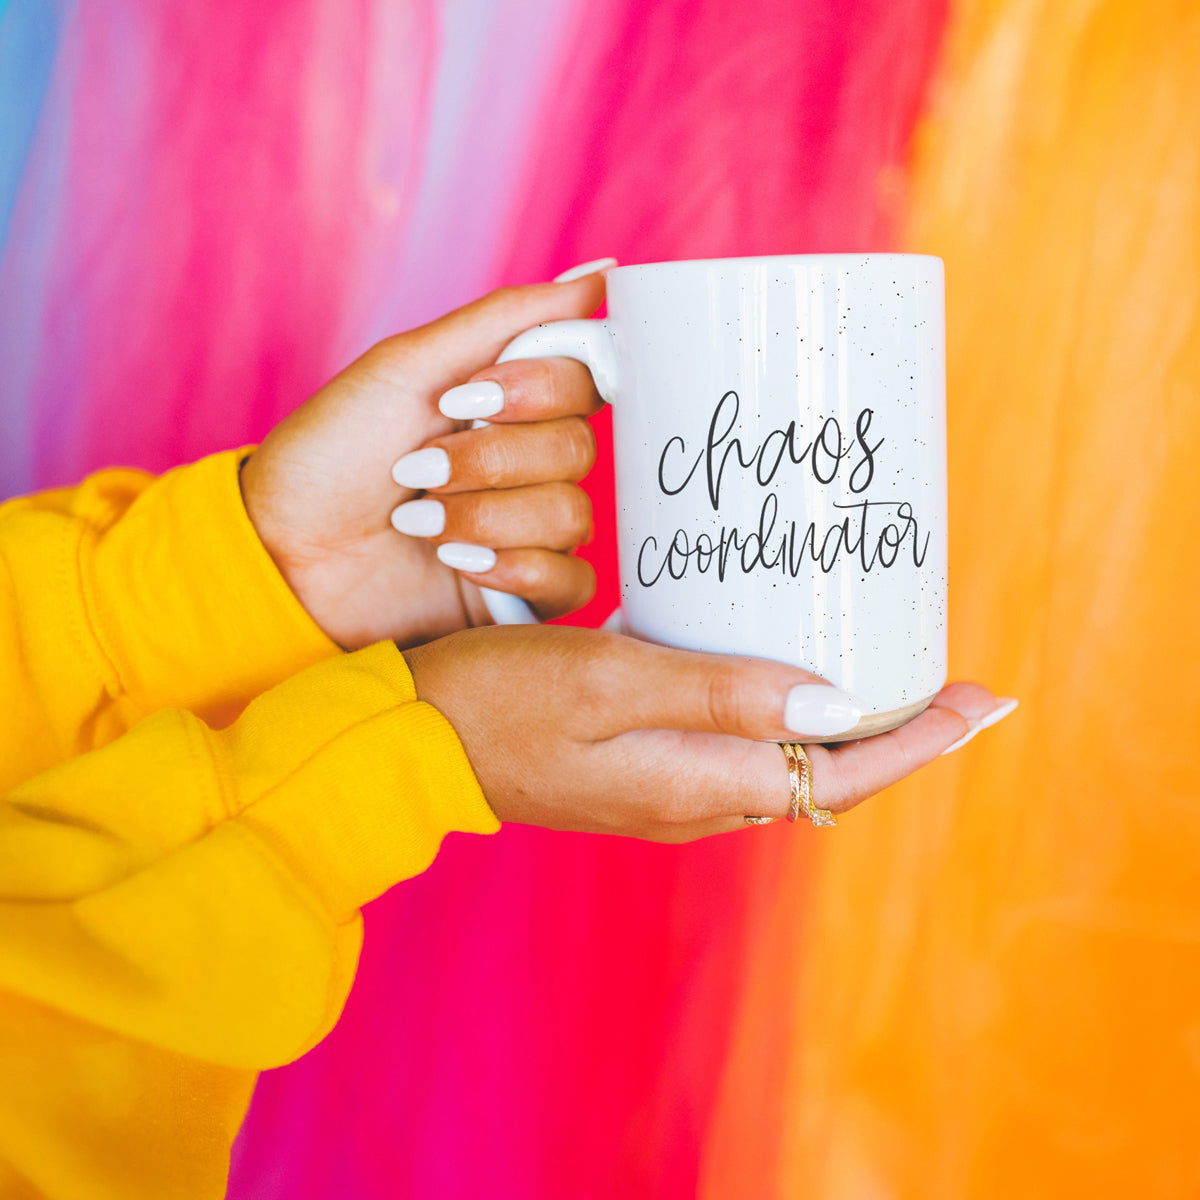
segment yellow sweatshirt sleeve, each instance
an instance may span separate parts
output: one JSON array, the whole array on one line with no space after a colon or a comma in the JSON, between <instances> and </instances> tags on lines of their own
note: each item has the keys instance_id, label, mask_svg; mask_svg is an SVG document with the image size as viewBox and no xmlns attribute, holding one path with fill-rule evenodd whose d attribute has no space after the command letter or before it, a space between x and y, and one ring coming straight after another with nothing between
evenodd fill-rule
<instances>
[{"instance_id":1,"label":"yellow sweatshirt sleeve","mask_svg":"<svg viewBox=\"0 0 1200 1200\"><path fill-rule=\"evenodd\" d=\"M292 595L254 531L242 503L237 477L246 450L222 453L157 478L121 468L97 473L78 487L19 498L0 505L0 789L66 758L107 743L143 716L162 708L179 707L223 723L252 697L306 666L339 653Z\"/></svg>"},{"instance_id":2,"label":"yellow sweatshirt sleeve","mask_svg":"<svg viewBox=\"0 0 1200 1200\"><path fill-rule=\"evenodd\" d=\"M231 727L217 732L182 710L160 711L102 749L69 760L10 790L0 807L0 989L119 1034L222 1065L260 1069L293 1059L317 1042L335 1022L352 979L361 937L359 906L428 866L447 831L493 832L497 828L453 730L437 711L417 700L401 654L385 643L311 668L259 697Z\"/></svg>"},{"instance_id":3,"label":"yellow sweatshirt sleeve","mask_svg":"<svg viewBox=\"0 0 1200 1200\"><path fill-rule=\"evenodd\" d=\"M229 1151L259 1068L295 1059L332 1027L350 985L361 940L359 905L427 866L448 830L491 832L497 828L452 728L435 710L418 701L403 658L391 643L345 655L322 634L291 594L255 534L241 503L238 452L215 456L157 479L132 471L104 471L75 489L30 496L0 506L0 1195L125 1200L195 1200L223 1195Z\"/></svg>"},{"instance_id":4,"label":"yellow sweatshirt sleeve","mask_svg":"<svg viewBox=\"0 0 1200 1200\"><path fill-rule=\"evenodd\" d=\"M231 727L217 731L181 710L161 710L106 746L53 767L0 796L0 1196L103 1200L215 1200L224 1194L230 1149L250 1096L256 1070L296 1058L319 1040L335 1023L352 981L363 931L358 906L427 866L449 829L487 833L497 829L454 732L437 711L417 700L403 658L389 643L315 665L254 700Z\"/></svg>"}]
</instances>

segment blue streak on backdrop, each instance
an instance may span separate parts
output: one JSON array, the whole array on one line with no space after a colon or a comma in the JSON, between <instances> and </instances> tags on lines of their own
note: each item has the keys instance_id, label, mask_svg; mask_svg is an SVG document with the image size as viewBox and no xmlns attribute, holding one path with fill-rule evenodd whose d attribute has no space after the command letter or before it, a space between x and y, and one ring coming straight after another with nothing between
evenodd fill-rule
<instances>
[{"instance_id":1,"label":"blue streak on backdrop","mask_svg":"<svg viewBox=\"0 0 1200 1200\"><path fill-rule=\"evenodd\" d=\"M60 37L62 15L58 6L39 0L0 0L0 269L14 252L10 239L13 216L44 105ZM0 387L0 497L28 490L32 485L32 413L27 399L34 360L25 334L30 320L36 321L29 295L4 296L2 288L18 289L22 272L0 271Z\"/></svg>"}]
</instances>

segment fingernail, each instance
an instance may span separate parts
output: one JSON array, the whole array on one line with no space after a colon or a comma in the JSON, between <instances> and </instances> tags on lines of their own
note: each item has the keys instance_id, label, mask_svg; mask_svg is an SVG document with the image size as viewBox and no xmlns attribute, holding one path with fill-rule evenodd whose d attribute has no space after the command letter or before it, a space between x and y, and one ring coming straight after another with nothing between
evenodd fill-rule
<instances>
[{"instance_id":1,"label":"fingernail","mask_svg":"<svg viewBox=\"0 0 1200 1200\"><path fill-rule=\"evenodd\" d=\"M445 525L445 510L442 501L429 498L422 498L404 503L396 507L391 513L391 523L395 529L402 533L412 536L424 537L437 536L443 532Z\"/></svg>"},{"instance_id":2,"label":"fingernail","mask_svg":"<svg viewBox=\"0 0 1200 1200\"><path fill-rule=\"evenodd\" d=\"M861 709L850 696L833 687L819 684L793 686L787 696L784 719L786 727L794 733L813 735L829 735L850 730L857 724L861 716Z\"/></svg>"},{"instance_id":3,"label":"fingernail","mask_svg":"<svg viewBox=\"0 0 1200 1200\"><path fill-rule=\"evenodd\" d=\"M556 276L552 282L560 283L573 281L595 273L616 267L618 263L615 258L607 257L590 261L574 267Z\"/></svg>"},{"instance_id":4,"label":"fingernail","mask_svg":"<svg viewBox=\"0 0 1200 1200\"><path fill-rule=\"evenodd\" d=\"M441 562L455 570L479 574L492 570L497 560L496 552L487 547L465 543L444 543L437 548L437 555Z\"/></svg>"},{"instance_id":5,"label":"fingernail","mask_svg":"<svg viewBox=\"0 0 1200 1200\"><path fill-rule=\"evenodd\" d=\"M392 467L392 476L396 483L404 487L415 489L423 489L444 486L450 479L450 465L447 451L438 447L426 447L402 456Z\"/></svg>"},{"instance_id":6,"label":"fingernail","mask_svg":"<svg viewBox=\"0 0 1200 1200\"><path fill-rule=\"evenodd\" d=\"M942 755L948 754L960 748L969 742L982 730L994 725L1010 714L1018 707L1019 701L1015 698L1002 698L991 712L974 722L965 734L943 751Z\"/></svg>"},{"instance_id":7,"label":"fingernail","mask_svg":"<svg viewBox=\"0 0 1200 1200\"><path fill-rule=\"evenodd\" d=\"M483 419L499 413L504 408L504 393L501 385L493 381L476 381L450 388L439 400L439 408L444 416L458 420Z\"/></svg>"}]
</instances>

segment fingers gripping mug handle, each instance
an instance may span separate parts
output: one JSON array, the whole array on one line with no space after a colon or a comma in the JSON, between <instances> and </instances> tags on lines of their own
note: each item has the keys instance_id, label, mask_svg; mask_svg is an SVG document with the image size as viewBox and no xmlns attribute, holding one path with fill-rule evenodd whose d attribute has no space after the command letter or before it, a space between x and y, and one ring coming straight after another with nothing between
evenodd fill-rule
<instances>
[{"instance_id":1,"label":"fingers gripping mug handle","mask_svg":"<svg viewBox=\"0 0 1200 1200\"><path fill-rule=\"evenodd\" d=\"M577 319L542 324L524 332L507 345L498 358L499 363L520 359L561 356L575 359L587 366L603 399L611 404L615 390L615 356L611 327L606 320ZM489 613L497 624L538 623L538 619L528 604L519 597L482 587L481 592Z\"/></svg>"}]
</instances>

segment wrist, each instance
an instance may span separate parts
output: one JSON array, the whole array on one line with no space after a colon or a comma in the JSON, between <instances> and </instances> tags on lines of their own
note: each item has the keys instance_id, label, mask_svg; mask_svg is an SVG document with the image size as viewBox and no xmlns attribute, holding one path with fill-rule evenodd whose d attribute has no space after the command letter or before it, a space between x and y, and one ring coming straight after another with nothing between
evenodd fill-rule
<instances>
[{"instance_id":1,"label":"wrist","mask_svg":"<svg viewBox=\"0 0 1200 1200\"><path fill-rule=\"evenodd\" d=\"M241 459L238 476L242 502L251 525L287 587L308 615L341 650L353 650L371 643L375 638L356 639L347 636L347 631L338 629L328 614L337 608L322 602L318 582L322 572L306 568L304 556L297 554L294 544L295 539L274 515L280 507L278 501L279 491L271 483L267 461L259 451L253 450Z\"/></svg>"}]
</instances>

